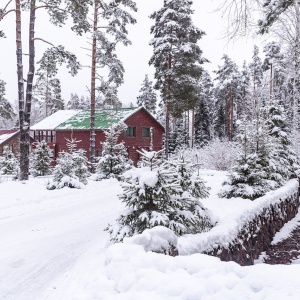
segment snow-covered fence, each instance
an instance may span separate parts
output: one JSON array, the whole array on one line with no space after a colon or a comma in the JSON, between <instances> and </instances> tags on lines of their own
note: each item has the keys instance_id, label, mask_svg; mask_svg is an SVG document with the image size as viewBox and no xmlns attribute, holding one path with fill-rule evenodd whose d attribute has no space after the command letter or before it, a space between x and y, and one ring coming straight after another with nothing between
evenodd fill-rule
<instances>
[{"instance_id":1,"label":"snow-covered fence","mask_svg":"<svg viewBox=\"0 0 300 300\"><path fill-rule=\"evenodd\" d=\"M294 218L298 211L299 203L299 184L297 179L292 179L283 187L275 191L269 192L266 196L256 199L252 208L246 211L238 217L231 220L226 220L222 221L209 232L192 236L188 235L181 237L178 242L179 254L184 255L196 253L203 253L219 257L222 261L234 261L242 265L252 265L261 252L265 251L269 246L276 232L280 230L286 222Z\"/></svg>"}]
</instances>

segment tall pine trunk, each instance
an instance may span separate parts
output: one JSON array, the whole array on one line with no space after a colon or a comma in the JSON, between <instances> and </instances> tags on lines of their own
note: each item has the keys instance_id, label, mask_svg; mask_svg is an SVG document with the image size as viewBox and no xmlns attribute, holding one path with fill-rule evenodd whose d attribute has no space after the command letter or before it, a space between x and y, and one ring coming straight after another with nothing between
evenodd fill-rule
<instances>
[{"instance_id":1,"label":"tall pine trunk","mask_svg":"<svg viewBox=\"0 0 300 300\"><path fill-rule=\"evenodd\" d=\"M165 140L165 151L166 159L168 159L169 151L169 106L171 102L171 74L172 62L172 58L171 54L169 54L168 59L168 67L169 71L168 78L168 97L166 103L166 121Z\"/></svg>"},{"instance_id":2,"label":"tall pine trunk","mask_svg":"<svg viewBox=\"0 0 300 300\"><path fill-rule=\"evenodd\" d=\"M95 92L96 86L96 50L97 42L95 34L97 30L98 22L98 10L97 3L95 0L94 7L94 11L93 30L92 51L92 58L91 79L91 97L90 118L90 154L91 172L94 172L95 154L95 106L96 90Z\"/></svg>"},{"instance_id":3,"label":"tall pine trunk","mask_svg":"<svg viewBox=\"0 0 300 300\"><path fill-rule=\"evenodd\" d=\"M270 101L269 99L270 105L272 104L273 92L273 65L271 62L270 67Z\"/></svg>"},{"instance_id":4,"label":"tall pine trunk","mask_svg":"<svg viewBox=\"0 0 300 300\"><path fill-rule=\"evenodd\" d=\"M33 81L35 69L35 50L34 46L35 28L35 0L31 0L30 5L30 12L29 35L29 70L27 75L26 98L23 107L21 106L22 111L21 114L24 115L20 119L20 180L28 180L29 174L29 161L30 139L30 121L31 105L33 85Z\"/></svg>"},{"instance_id":5,"label":"tall pine trunk","mask_svg":"<svg viewBox=\"0 0 300 300\"><path fill-rule=\"evenodd\" d=\"M26 154L26 149L25 145L26 137L26 132L23 130L24 126L24 83L23 76L22 47L21 24L21 13L20 0L15 0L16 10L16 47L17 67L18 89L19 114L20 137L20 171L21 169L20 179L27 179L22 177L22 171L24 172L26 170L25 166L25 162L24 158Z\"/></svg>"}]
</instances>

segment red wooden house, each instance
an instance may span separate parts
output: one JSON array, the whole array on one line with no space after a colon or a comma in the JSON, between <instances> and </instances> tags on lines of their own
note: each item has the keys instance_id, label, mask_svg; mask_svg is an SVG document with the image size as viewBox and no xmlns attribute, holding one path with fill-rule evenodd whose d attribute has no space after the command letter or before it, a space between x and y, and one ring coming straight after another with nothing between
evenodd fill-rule
<instances>
[{"instance_id":1,"label":"red wooden house","mask_svg":"<svg viewBox=\"0 0 300 300\"><path fill-rule=\"evenodd\" d=\"M96 110L95 115L95 134L96 156L101 156L102 150L101 142L105 142L105 136L103 130L107 128L114 123L122 121L128 126L126 132L119 137L119 141L124 141L130 157L135 163L139 160L139 156L136 150L142 148L149 149L151 143L150 128L153 128L153 151L161 150L164 131L164 127L143 107L138 108L130 108L112 109ZM64 151L68 151L67 144L67 140L72 138L80 141L77 148L85 149L89 158L90 136L90 110L62 110L57 112L31 127L31 135L35 142L45 140L53 151L53 158L55 159L58 153Z\"/></svg>"}]
</instances>

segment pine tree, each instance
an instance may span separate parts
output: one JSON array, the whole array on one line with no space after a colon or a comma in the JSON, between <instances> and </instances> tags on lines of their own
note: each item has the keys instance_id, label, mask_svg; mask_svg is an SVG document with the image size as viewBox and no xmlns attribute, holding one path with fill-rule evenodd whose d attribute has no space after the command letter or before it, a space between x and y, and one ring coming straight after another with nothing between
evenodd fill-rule
<instances>
[{"instance_id":1,"label":"pine tree","mask_svg":"<svg viewBox=\"0 0 300 300\"><path fill-rule=\"evenodd\" d=\"M163 7L154 13L149 17L156 22L151 28L151 33L154 36L150 43L153 47L154 53L148 64L155 66L155 78L156 80L154 88L160 91L161 97L166 109L165 114L165 126L166 130L165 141L166 157L168 157L169 147L169 118L170 114L175 117L181 116L183 112L193 109L196 105L197 98L197 88L196 84L200 77L202 72L202 64L208 61L202 57L202 52L200 48L197 44L204 34L204 32L198 29L192 22L192 18L193 10L191 9L192 1L188 0L164 0Z\"/></svg>"},{"instance_id":2,"label":"pine tree","mask_svg":"<svg viewBox=\"0 0 300 300\"><path fill-rule=\"evenodd\" d=\"M160 90L162 98L165 103L169 102L170 107L170 111L173 116L180 116L184 111L194 108L197 100L197 91L195 83L199 80L202 72L201 64L207 61L202 56L202 52L197 43L205 33L192 24L192 1L188 0L164 0L163 8L153 13L150 18L155 20L155 25L151 27L151 32L154 36L150 43L153 47L154 53L149 63L155 67L155 80L156 78L155 88Z\"/></svg>"},{"instance_id":3,"label":"pine tree","mask_svg":"<svg viewBox=\"0 0 300 300\"><path fill-rule=\"evenodd\" d=\"M124 142L118 142L119 136L127 129L127 125L123 123L119 123L113 124L110 128L104 131L105 137L105 142L102 142L102 154L96 167L96 171L98 175L98 180L105 178L109 178L113 177L118 178L125 171L131 168L132 162L128 157L128 153L124 144Z\"/></svg>"},{"instance_id":4,"label":"pine tree","mask_svg":"<svg viewBox=\"0 0 300 300\"><path fill-rule=\"evenodd\" d=\"M142 84L142 86L140 90L140 94L137 98L137 105L140 106L144 106L148 111L154 115L155 115L156 108L156 104L157 98L155 91L153 89L152 82L149 80L148 75L145 75L145 78Z\"/></svg>"},{"instance_id":5,"label":"pine tree","mask_svg":"<svg viewBox=\"0 0 300 300\"><path fill-rule=\"evenodd\" d=\"M122 202L124 202L127 209L121 214L114 225L109 225L106 229L110 234L112 240L116 242L120 242L127 236L131 236L141 233L146 229L158 226L164 226L172 230L175 234L180 235L187 233L195 233L209 230L213 226L210 218L200 203L182 190L177 174L176 169L169 164L159 162L159 158L162 154L163 150L157 152L153 151L149 152L143 150L139 152L143 157L145 163L143 167L130 170L124 174L124 181L121 185L123 189L123 193L119 197Z\"/></svg>"},{"instance_id":6,"label":"pine tree","mask_svg":"<svg viewBox=\"0 0 300 300\"><path fill-rule=\"evenodd\" d=\"M74 110L79 109L80 102L80 98L79 98L78 94L74 93L71 93L70 99L67 103L66 108L70 110Z\"/></svg>"},{"instance_id":7,"label":"pine tree","mask_svg":"<svg viewBox=\"0 0 300 300\"><path fill-rule=\"evenodd\" d=\"M43 176L51 174L51 159L52 153L50 149L45 141L41 141L32 152L30 159L30 171L31 175L35 177L38 176Z\"/></svg>"},{"instance_id":8,"label":"pine tree","mask_svg":"<svg viewBox=\"0 0 300 300\"><path fill-rule=\"evenodd\" d=\"M19 172L19 163L17 159L11 150L7 148L5 148L3 152L3 156L0 156L0 175L13 175L16 177L18 176Z\"/></svg>"},{"instance_id":9,"label":"pine tree","mask_svg":"<svg viewBox=\"0 0 300 300\"><path fill-rule=\"evenodd\" d=\"M64 109L64 102L61 96L61 87L60 80L56 78L50 79L46 77L44 73L38 73L37 81L34 87L34 97L33 101L38 101L40 108L40 118L42 119L56 112L56 111Z\"/></svg>"},{"instance_id":10,"label":"pine tree","mask_svg":"<svg viewBox=\"0 0 300 300\"><path fill-rule=\"evenodd\" d=\"M105 103L115 108L119 108L121 104L118 98L117 91L119 87L123 82L124 68L116 53L116 48L119 43L125 46L132 44L128 38L127 24L136 24L136 21L128 11L137 11L135 2L131 0L121 0L115 1L100 0L89 2L94 8L92 31L91 76L91 85L90 89L91 95L91 101L90 110L91 114L90 121L90 161L93 173L94 172L95 156L95 117L96 95L96 89L100 97L109 103ZM106 69L108 76L97 76L97 68ZM96 87L96 79L100 79L100 84ZM99 19L101 19L101 25L97 24Z\"/></svg>"}]
</instances>

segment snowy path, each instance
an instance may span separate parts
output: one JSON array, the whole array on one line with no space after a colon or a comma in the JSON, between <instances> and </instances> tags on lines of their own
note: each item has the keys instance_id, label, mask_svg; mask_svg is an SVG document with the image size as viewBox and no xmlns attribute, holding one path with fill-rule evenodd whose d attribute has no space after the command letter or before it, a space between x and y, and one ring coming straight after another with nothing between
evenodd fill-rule
<instances>
[{"instance_id":1,"label":"snowy path","mask_svg":"<svg viewBox=\"0 0 300 300\"><path fill-rule=\"evenodd\" d=\"M0 267L0 299L11 300L38 300L43 299L44 292L49 289L55 280L73 267L83 254L94 248L103 249L107 236L103 229L111 219L114 219L120 205L116 195L120 190L115 181L91 182L89 188L85 190L65 189L58 191L47 191L43 179L38 181L24 184L12 182L4 182L0 184ZM113 184L117 188L110 188ZM31 189L35 189L34 194Z\"/></svg>"}]
</instances>

